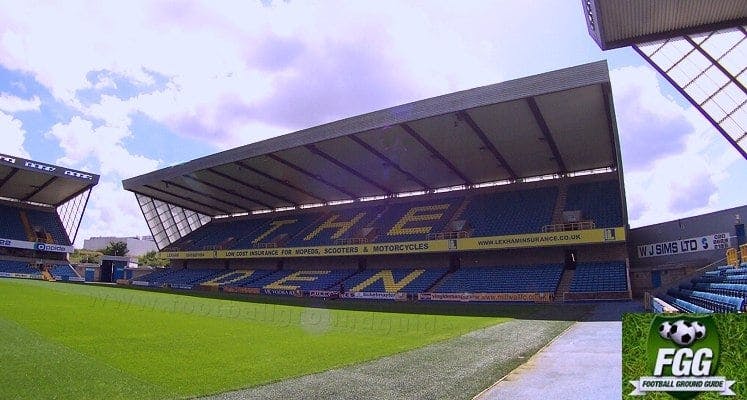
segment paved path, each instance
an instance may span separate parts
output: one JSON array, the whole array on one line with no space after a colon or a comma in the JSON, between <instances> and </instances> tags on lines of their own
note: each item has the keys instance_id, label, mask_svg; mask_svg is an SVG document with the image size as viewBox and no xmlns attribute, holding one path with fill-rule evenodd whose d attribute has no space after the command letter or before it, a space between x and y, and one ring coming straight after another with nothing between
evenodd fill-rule
<instances>
[{"instance_id":1,"label":"paved path","mask_svg":"<svg viewBox=\"0 0 747 400\"><path fill-rule=\"evenodd\" d=\"M622 386L621 325L620 317L623 312L634 312L643 311L639 303L601 303L588 321L578 322L525 363L476 397L477 400L548 399L620 399Z\"/></svg>"}]
</instances>

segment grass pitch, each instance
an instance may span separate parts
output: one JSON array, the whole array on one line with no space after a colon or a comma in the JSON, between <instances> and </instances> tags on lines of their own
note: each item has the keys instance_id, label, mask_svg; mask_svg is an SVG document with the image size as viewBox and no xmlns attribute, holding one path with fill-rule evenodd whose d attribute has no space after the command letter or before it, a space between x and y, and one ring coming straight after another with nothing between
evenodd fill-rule
<instances>
[{"instance_id":1,"label":"grass pitch","mask_svg":"<svg viewBox=\"0 0 747 400\"><path fill-rule=\"evenodd\" d=\"M420 347L503 322L509 318L393 313L328 309L253 303L103 287L2 279L0 283L0 357L3 367L0 376L0 398L78 398L138 399L191 397L258 385L362 362Z\"/></svg>"}]
</instances>

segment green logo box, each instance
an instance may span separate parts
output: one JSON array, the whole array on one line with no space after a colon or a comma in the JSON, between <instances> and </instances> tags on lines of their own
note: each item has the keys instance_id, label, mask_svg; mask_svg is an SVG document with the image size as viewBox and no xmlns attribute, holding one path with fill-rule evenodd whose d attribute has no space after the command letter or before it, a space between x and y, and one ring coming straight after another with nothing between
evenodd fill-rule
<instances>
[{"instance_id":1,"label":"green logo box","mask_svg":"<svg viewBox=\"0 0 747 400\"><path fill-rule=\"evenodd\" d=\"M622 372L623 388L622 399L675 399L680 400L695 399L747 399L747 314L669 314L629 313L622 316Z\"/></svg>"}]
</instances>

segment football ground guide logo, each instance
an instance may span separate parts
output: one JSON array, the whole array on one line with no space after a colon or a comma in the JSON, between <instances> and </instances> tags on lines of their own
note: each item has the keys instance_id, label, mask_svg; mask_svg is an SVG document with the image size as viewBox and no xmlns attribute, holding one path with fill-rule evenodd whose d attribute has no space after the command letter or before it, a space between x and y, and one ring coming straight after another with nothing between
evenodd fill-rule
<instances>
[{"instance_id":1,"label":"football ground guide logo","mask_svg":"<svg viewBox=\"0 0 747 400\"><path fill-rule=\"evenodd\" d=\"M652 320L648 334L646 353L646 371L650 374L628 382L635 388L629 396L643 396L652 392L665 392L677 399L691 399L704 392L710 392L723 396L735 396L730 387L736 382L718 374L721 354L719 332L712 316L681 315L675 316L656 315Z\"/></svg>"}]
</instances>

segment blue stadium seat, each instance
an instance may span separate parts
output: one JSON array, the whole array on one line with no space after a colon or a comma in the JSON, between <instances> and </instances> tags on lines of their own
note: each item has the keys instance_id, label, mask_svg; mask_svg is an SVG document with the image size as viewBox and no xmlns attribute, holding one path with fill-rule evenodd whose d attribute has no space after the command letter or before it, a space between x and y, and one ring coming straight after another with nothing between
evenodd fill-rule
<instances>
[{"instance_id":1,"label":"blue stadium seat","mask_svg":"<svg viewBox=\"0 0 747 400\"><path fill-rule=\"evenodd\" d=\"M57 279L60 279L72 277L78 278L80 277L77 273L72 267L71 265L67 264L60 264L52 266L49 271L51 275Z\"/></svg>"},{"instance_id":2,"label":"blue stadium seat","mask_svg":"<svg viewBox=\"0 0 747 400\"><path fill-rule=\"evenodd\" d=\"M597 228L606 228L623 226L621 198L619 183L616 181L605 181L570 185L568 188L565 210L570 211L577 210L581 210L583 214L583 219L591 220L595 222Z\"/></svg>"},{"instance_id":3,"label":"blue stadium seat","mask_svg":"<svg viewBox=\"0 0 747 400\"><path fill-rule=\"evenodd\" d=\"M553 187L502 193L478 195L472 198L462 217L469 222L473 229L473 236L477 237L484 236L493 236L540 232L543 226L551 224L553 211L558 195L558 189Z\"/></svg>"},{"instance_id":4,"label":"blue stadium seat","mask_svg":"<svg viewBox=\"0 0 747 400\"><path fill-rule=\"evenodd\" d=\"M403 293L413 294L422 293L427 290L439 279L447 272L447 268L385 268L383 269L368 269L360 272L352 276L342 283L346 291ZM392 282L396 288L387 287L384 279L389 279L389 274L391 274ZM399 286L403 287L396 289Z\"/></svg>"},{"instance_id":5,"label":"blue stadium seat","mask_svg":"<svg viewBox=\"0 0 747 400\"><path fill-rule=\"evenodd\" d=\"M626 266L624 262L599 262L595 263L578 263L571 283L570 292L622 292L628 290Z\"/></svg>"},{"instance_id":6,"label":"blue stadium seat","mask_svg":"<svg viewBox=\"0 0 747 400\"><path fill-rule=\"evenodd\" d=\"M157 269L148 274L135 279L135 281L142 281L149 282L151 286L162 286L163 284L178 285L196 285L210 280L227 271L220 269L191 269L185 268L181 269L171 268L165 268L163 269Z\"/></svg>"},{"instance_id":7,"label":"blue stadium seat","mask_svg":"<svg viewBox=\"0 0 747 400\"><path fill-rule=\"evenodd\" d=\"M309 225L295 236L288 244L288 246L297 246L301 247L331 245L335 244L337 240L346 239L352 237L362 229L371 223L383 210L385 206L366 207L361 207L338 211L334 211L324 215L321 219ZM344 231L341 235L337 235L338 229L334 228L328 228L316 231L327 222L327 226L346 223L345 222L351 223L350 225L338 230Z\"/></svg>"},{"instance_id":8,"label":"blue stadium seat","mask_svg":"<svg viewBox=\"0 0 747 400\"><path fill-rule=\"evenodd\" d=\"M671 305L677 308L681 311L693 313L703 313L707 314L709 313L713 313L713 311L704 307L699 306L684 300L674 297L670 295L663 295L662 300Z\"/></svg>"},{"instance_id":9,"label":"blue stadium seat","mask_svg":"<svg viewBox=\"0 0 747 400\"><path fill-rule=\"evenodd\" d=\"M745 298L736 297L712 293L711 292L681 289L670 289L668 292L669 295L688 301L692 303L711 310L715 312L739 312L744 311Z\"/></svg>"},{"instance_id":10,"label":"blue stadium seat","mask_svg":"<svg viewBox=\"0 0 747 400\"><path fill-rule=\"evenodd\" d=\"M51 235L55 244L71 245L71 242L56 212L57 211L42 211L33 209L35 210L24 210L27 216L29 224L32 228L40 228Z\"/></svg>"},{"instance_id":11,"label":"blue stadium seat","mask_svg":"<svg viewBox=\"0 0 747 400\"><path fill-rule=\"evenodd\" d=\"M283 270L256 281L252 286L263 288L274 288L267 286L275 283L280 286L297 287L293 290L303 290L307 291L314 290L335 290L340 283L355 273L355 269L336 269L320 267L307 270ZM302 277L300 279L292 279L294 275ZM305 277L313 277L313 280L304 280Z\"/></svg>"},{"instance_id":12,"label":"blue stadium seat","mask_svg":"<svg viewBox=\"0 0 747 400\"><path fill-rule=\"evenodd\" d=\"M526 266L476 267L464 267L447 276L436 289L435 292L444 293L554 293L557 289L563 269L561 264L550 264L548 265Z\"/></svg>"},{"instance_id":13,"label":"blue stadium seat","mask_svg":"<svg viewBox=\"0 0 747 400\"><path fill-rule=\"evenodd\" d=\"M428 233L441 233L464 199L460 197L435 200L422 200L390 205L373 225L378 228L379 234L376 238L375 242L398 242L403 241L426 240ZM413 214L413 221L404 224L400 230L397 226L409 212ZM416 219L425 215L439 215L439 218L425 221Z\"/></svg>"},{"instance_id":14,"label":"blue stadium seat","mask_svg":"<svg viewBox=\"0 0 747 400\"><path fill-rule=\"evenodd\" d=\"M193 232L175 243L174 247L184 250L201 250L218 246L227 249L246 249L274 243L281 247L290 247L334 245L338 239L349 239L368 226L377 232L373 242L395 242L425 240L429 234L442 233L458 211L464 208L458 219L466 220L473 237L481 237L540 232L545 225L551 224L559 192L558 187L546 187L509 192L486 193L466 197L451 197L389 201L389 205L379 202L371 205L362 203L332 210L324 213L318 209L300 210L279 216L254 216L215 220ZM585 217L594 220L598 227L622 227L622 219L620 193L617 181L569 185L566 210L582 210ZM343 223L352 221L356 222L347 228ZM335 228L320 229L325 223Z\"/></svg>"},{"instance_id":15,"label":"blue stadium seat","mask_svg":"<svg viewBox=\"0 0 747 400\"><path fill-rule=\"evenodd\" d=\"M18 209L0 203L0 238L25 241L28 241Z\"/></svg>"},{"instance_id":16,"label":"blue stadium seat","mask_svg":"<svg viewBox=\"0 0 747 400\"><path fill-rule=\"evenodd\" d=\"M312 212L273 218L269 219L268 218L257 220L245 220L238 222L251 227L250 231L235 243L231 248L240 249L252 248L262 244L270 243L278 237L282 235L286 235L286 240L290 240L322 217L322 213L318 212Z\"/></svg>"},{"instance_id":17,"label":"blue stadium seat","mask_svg":"<svg viewBox=\"0 0 747 400\"><path fill-rule=\"evenodd\" d=\"M0 272L18 274L22 274L35 275L41 278L41 272L37 268L30 266L27 262L15 261L4 260L0 260Z\"/></svg>"}]
</instances>

